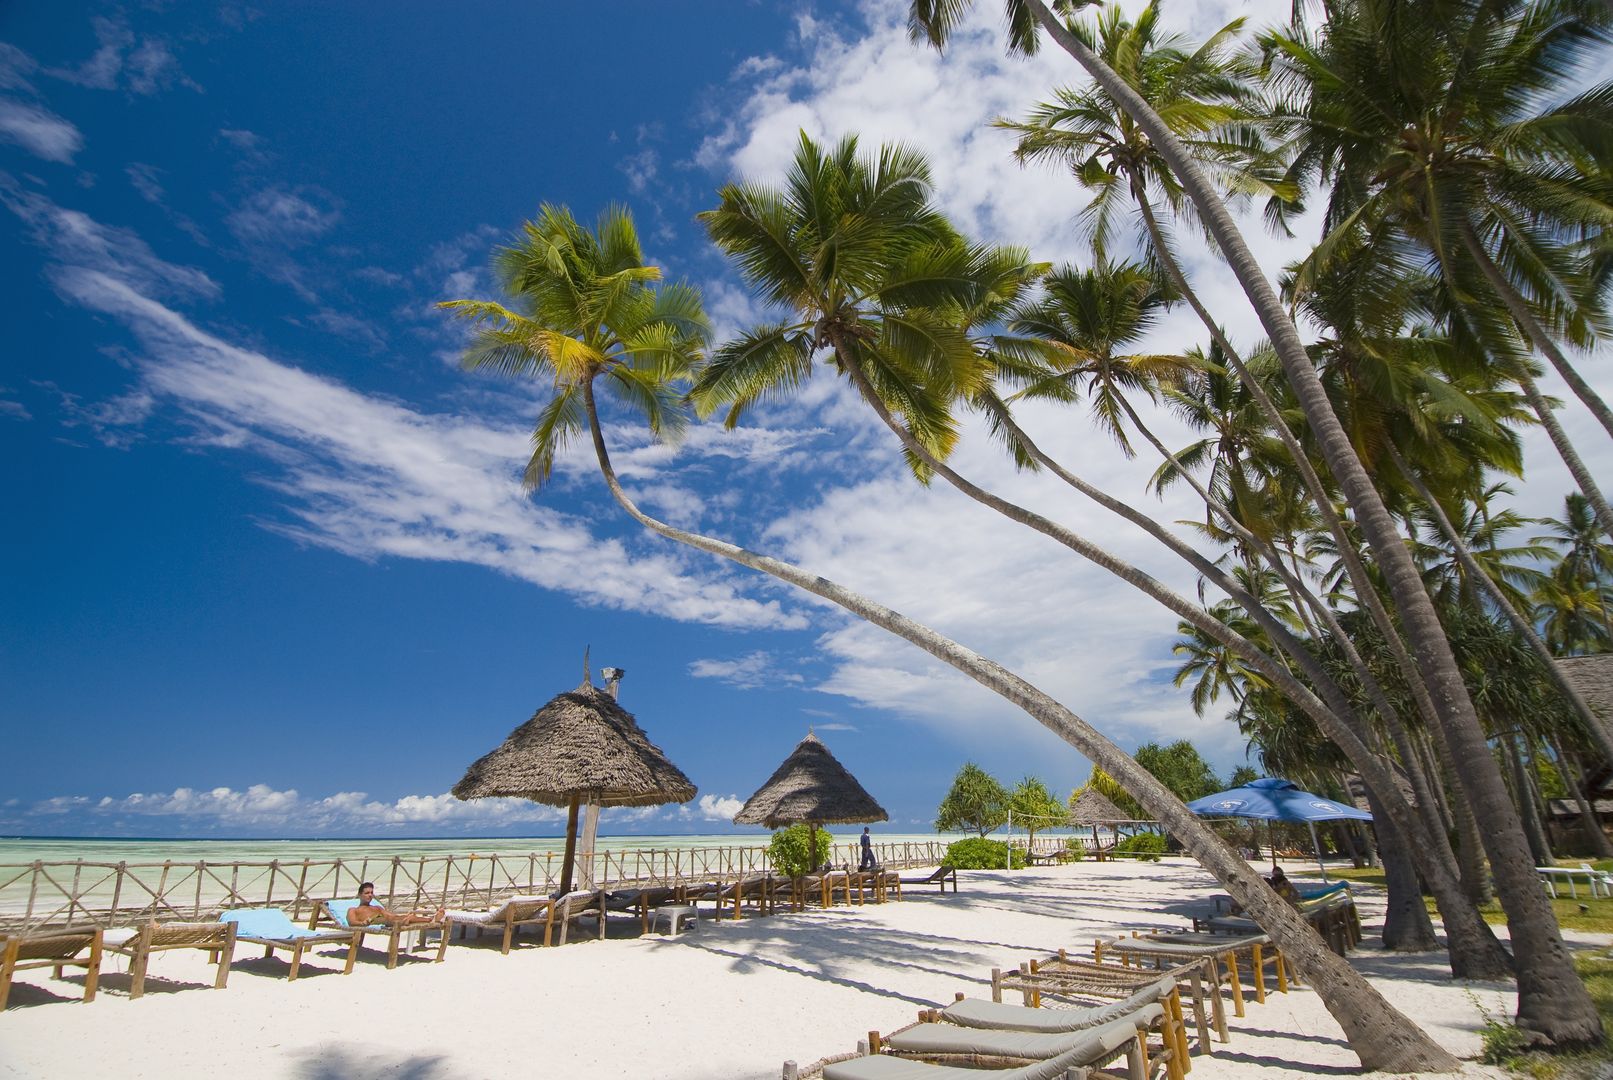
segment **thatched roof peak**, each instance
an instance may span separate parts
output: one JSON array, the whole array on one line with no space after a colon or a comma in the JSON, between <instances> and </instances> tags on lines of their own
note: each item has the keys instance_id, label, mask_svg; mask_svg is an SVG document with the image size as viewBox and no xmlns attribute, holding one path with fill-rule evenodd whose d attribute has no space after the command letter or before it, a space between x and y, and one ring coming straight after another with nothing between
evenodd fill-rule
<instances>
[{"instance_id":1,"label":"thatched roof peak","mask_svg":"<svg viewBox=\"0 0 1613 1080\"><path fill-rule=\"evenodd\" d=\"M575 690L557 696L516 729L498 747L472 764L452 792L457 798L518 797L553 805L567 805L574 794L607 806L640 806L689 801L697 793L694 785L647 736L631 714L587 677Z\"/></svg>"},{"instance_id":2,"label":"thatched roof peak","mask_svg":"<svg viewBox=\"0 0 1613 1080\"><path fill-rule=\"evenodd\" d=\"M1071 803L1068 820L1071 825L1086 826L1104 824L1112 824L1131 820L1130 816L1125 813L1110 799L1094 788L1088 787Z\"/></svg>"},{"instance_id":3,"label":"thatched roof peak","mask_svg":"<svg viewBox=\"0 0 1613 1080\"><path fill-rule=\"evenodd\" d=\"M888 821L888 814L844 767L815 735L809 732L761 788L753 794L733 820L738 824L759 824L771 829L808 820L823 824Z\"/></svg>"}]
</instances>

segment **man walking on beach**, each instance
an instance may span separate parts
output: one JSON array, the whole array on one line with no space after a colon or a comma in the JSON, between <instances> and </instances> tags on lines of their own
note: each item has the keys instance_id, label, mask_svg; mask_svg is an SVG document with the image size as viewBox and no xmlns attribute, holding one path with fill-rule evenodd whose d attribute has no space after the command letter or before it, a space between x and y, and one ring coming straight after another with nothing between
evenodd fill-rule
<instances>
[{"instance_id":1,"label":"man walking on beach","mask_svg":"<svg viewBox=\"0 0 1613 1080\"><path fill-rule=\"evenodd\" d=\"M876 863L869 828L865 827L861 839L861 860L859 868L859 872L866 872L875 869Z\"/></svg>"}]
</instances>

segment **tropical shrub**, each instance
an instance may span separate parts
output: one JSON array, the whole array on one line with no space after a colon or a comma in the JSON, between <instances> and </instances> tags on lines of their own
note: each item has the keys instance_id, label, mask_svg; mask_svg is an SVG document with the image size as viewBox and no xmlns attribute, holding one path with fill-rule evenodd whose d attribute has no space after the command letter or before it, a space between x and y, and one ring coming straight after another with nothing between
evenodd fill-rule
<instances>
[{"instance_id":1,"label":"tropical shrub","mask_svg":"<svg viewBox=\"0 0 1613 1080\"><path fill-rule=\"evenodd\" d=\"M808 849L809 825L797 824L775 832L769 844L768 853L770 861L775 871L789 877L801 876L814 869ZM826 829L818 828L816 846L817 861L820 866L828 857L834 839Z\"/></svg>"},{"instance_id":2,"label":"tropical shrub","mask_svg":"<svg viewBox=\"0 0 1613 1080\"><path fill-rule=\"evenodd\" d=\"M938 832L961 831L974 831L981 837L1004 824L1007 819L1008 793L998 781L972 762L961 768L938 810L935 827Z\"/></svg>"},{"instance_id":3,"label":"tropical shrub","mask_svg":"<svg viewBox=\"0 0 1613 1080\"><path fill-rule=\"evenodd\" d=\"M979 837L972 837L950 843L941 864L956 869L1004 869L1011 857L1013 869L1025 867L1025 853L1018 848L1009 849L1005 842Z\"/></svg>"},{"instance_id":4,"label":"tropical shrub","mask_svg":"<svg viewBox=\"0 0 1613 1080\"><path fill-rule=\"evenodd\" d=\"M1158 861L1167 849L1167 843L1164 836L1158 833L1146 832L1124 838L1115 846L1114 851L1121 854L1132 854L1145 861Z\"/></svg>"},{"instance_id":5,"label":"tropical shrub","mask_svg":"<svg viewBox=\"0 0 1613 1080\"><path fill-rule=\"evenodd\" d=\"M1071 861L1082 861L1085 856L1085 844L1082 839L1075 837L1069 837L1066 843L1067 858Z\"/></svg>"}]
</instances>

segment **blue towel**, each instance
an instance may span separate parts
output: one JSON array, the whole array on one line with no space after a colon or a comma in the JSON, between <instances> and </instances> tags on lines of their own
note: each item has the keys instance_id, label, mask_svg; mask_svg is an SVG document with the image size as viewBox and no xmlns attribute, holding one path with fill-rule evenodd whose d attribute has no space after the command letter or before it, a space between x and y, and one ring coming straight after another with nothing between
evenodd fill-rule
<instances>
[{"instance_id":1,"label":"blue towel","mask_svg":"<svg viewBox=\"0 0 1613 1080\"><path fill-rule=\"evenodd\" d=\"M276 908L255 908L227 911L222 914L221 921L236 923L238 937L247 937L282 940L325 936L324 932L316 931L294 925L283 910Z\"/></svg>"},{"instance_id":2,"label":"blue towel","mask_svg":"<svg viewBox=\"0 0 1613 1080\"><path fill-rule=\"evenodd\" d=\"M349 912L360 903L357 899L328 900L325 905L327 909L337 922L344 929L354 929L348 922Z\"/></svg>"}]
</instances>

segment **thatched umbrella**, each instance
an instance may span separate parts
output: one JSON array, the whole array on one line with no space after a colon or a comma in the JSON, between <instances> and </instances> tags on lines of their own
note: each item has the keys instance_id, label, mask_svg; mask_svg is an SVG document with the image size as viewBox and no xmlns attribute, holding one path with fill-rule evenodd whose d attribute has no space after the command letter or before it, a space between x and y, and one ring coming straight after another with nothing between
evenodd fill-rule
<instances>
[{"instance_id":1,"label":"thatched umbrella","mask_svg":"<svg viewBox=\"0 0 1613 1080\"><path fill-rule=\"evenodd\" d=\"M816 736L809 732L761 788L751 796L733 820L737 824L759 824L771 829L805 822L809 829L809 866L816 867L816 828L822 824L875 822L888 820L888 814L830 752Z\"/></svg>"},{"instance_id":2,"label":"thatched umbrella","mask_svg":"<svg viewBox=\"0 0 1613 1080\"><path fill-rule=\"evenodd\" d=\"M696 795L696 788L648 737L631 715L616 702L614 678L608 691L595 687L586 675L584 683L571 692L560 694L514 731L497 748L473 763L451 793L458 798L516 797L569 808L561 893L570 892L580 804L587 802L600 806L642 806L687 802Z\"/></svg>"},{"instance_id":3,"label":"thatched umbrella","mask_svg":"<svg viewBox=\"0 0 1613 1080\"><path fill-rule=\"evenodd\" d=\"M1131 820L1113 801L1094 788L1088 787L1070 804L1069 823L1073 826L1091 826L1095 845L1099 845L1098 825L1107 825L1118 835L1118 824Z\"/></svg>"}]
</instances>

